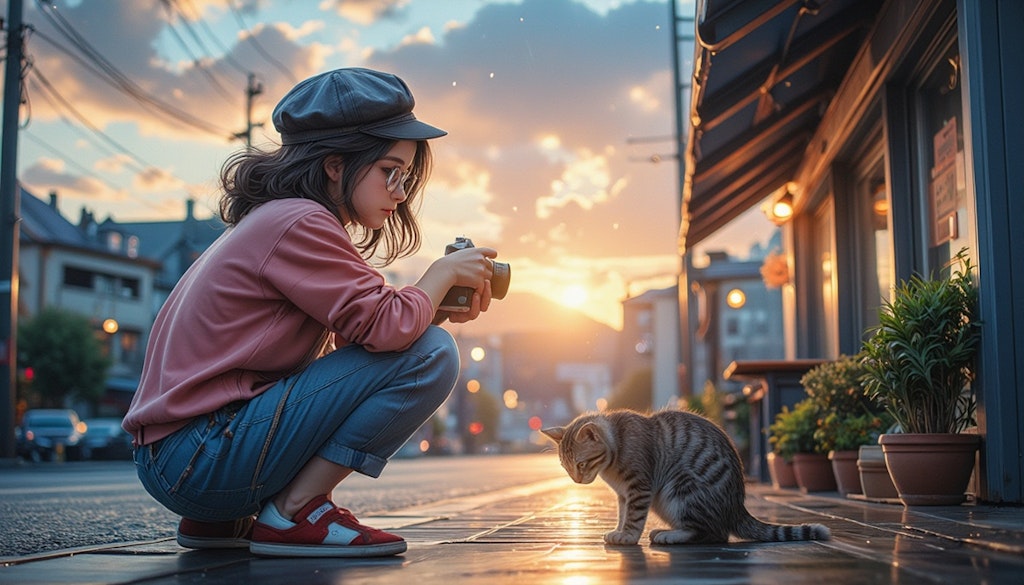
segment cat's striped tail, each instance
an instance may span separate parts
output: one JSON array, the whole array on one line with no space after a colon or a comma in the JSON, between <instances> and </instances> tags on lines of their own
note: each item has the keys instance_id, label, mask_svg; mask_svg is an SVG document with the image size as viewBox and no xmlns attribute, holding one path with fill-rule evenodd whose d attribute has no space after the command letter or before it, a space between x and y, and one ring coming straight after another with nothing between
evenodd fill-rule
<instances>
[{"instance_id":1,"label":"cat's striped tail","mask_svg":"<svg viewBox=\"0 0 1024 585\"><path fill-rule=\"evenodd\" d=\"M766 523L748 514L740 521L736 528L736 536L745 539L763 542L801 541L812 540L828 540L832 537L830 531L825 525L813 523L789 525Z\"/></svg>"}]
</instances>

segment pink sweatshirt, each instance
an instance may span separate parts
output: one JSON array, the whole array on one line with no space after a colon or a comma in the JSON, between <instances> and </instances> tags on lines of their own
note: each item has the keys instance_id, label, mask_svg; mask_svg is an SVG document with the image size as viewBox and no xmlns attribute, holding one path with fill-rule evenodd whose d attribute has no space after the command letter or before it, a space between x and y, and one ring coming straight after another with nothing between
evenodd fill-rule
<instances>
[{"instance_id":1,"label":"pink sweatshirt","mask_svg":"<svg viewBox=\"0 0 1024 585\"><path fill-rule=\"evenodd\" d=\"M293 369L307 362L325 328L334 333L335 345L358 344L371 351L404 350L420 337L433 319L432 301L424 291L412 286L397 290L386 284L381 274L363 260L340 221L318 203L304 199L283 199L262 204L216 240L184 274L157 315L149 339L141 380L123 424L140 445L155 442L180 428L196 416L215 411L226 404L258 395Z\"/></svg>"}]
</instances>

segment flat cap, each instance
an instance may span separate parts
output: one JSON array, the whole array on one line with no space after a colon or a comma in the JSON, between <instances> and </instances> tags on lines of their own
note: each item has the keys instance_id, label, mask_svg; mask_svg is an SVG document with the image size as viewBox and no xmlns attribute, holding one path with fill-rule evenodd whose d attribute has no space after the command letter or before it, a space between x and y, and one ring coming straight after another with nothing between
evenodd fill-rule
<instances>
[{"instance_id":1,"label":"flat cap","mask_svg":"<svg viewBox=\"0 0 1024 585\"><path fill-rule=\"evenodd\" d=\"M407 84L395 75L364 68L341 68L316 75L299 83L284 96L274 109L272 120L285 145L294 144L359 133L395 140L423 140L445 136L447 132L418 120L413 114L414 98Z\"/></svg>"}]
</instances>

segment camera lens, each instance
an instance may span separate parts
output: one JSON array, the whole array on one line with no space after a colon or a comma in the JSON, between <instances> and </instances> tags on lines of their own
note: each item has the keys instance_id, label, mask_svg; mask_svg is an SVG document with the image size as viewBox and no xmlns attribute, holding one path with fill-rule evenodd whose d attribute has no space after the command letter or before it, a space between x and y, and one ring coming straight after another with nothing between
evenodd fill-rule
<instances>
[{"instance_id":1,"label":"camera lens","mask_svg":"<svg viewBox=\"0 0 1024 585\"><path fill-rule=\"evenodd\" d=\"M502 299L506 296L510 284L511 274L510 264L498 262L492 262L493 266L492 270L491 285L491 297L497 299Z\"/></svg>"}]
</instances>

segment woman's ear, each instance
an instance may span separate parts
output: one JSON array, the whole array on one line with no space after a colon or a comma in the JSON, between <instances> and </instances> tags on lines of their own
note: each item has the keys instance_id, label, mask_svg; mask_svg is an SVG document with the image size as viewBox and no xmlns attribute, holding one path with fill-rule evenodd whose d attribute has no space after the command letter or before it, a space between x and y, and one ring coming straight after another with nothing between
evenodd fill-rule
<instances>
[{"instance_id":1,"label":"woman's ear","mask_svg":"<svg viewBox=\"0 0 1024 585\"><path fill-rule=\"evenodd\" d=\"M340 182L344 167L344 163L342 157L339 155L329 155L324 160L324 170L328 177L333 182Z\"/></svg>"}]
</instances>

